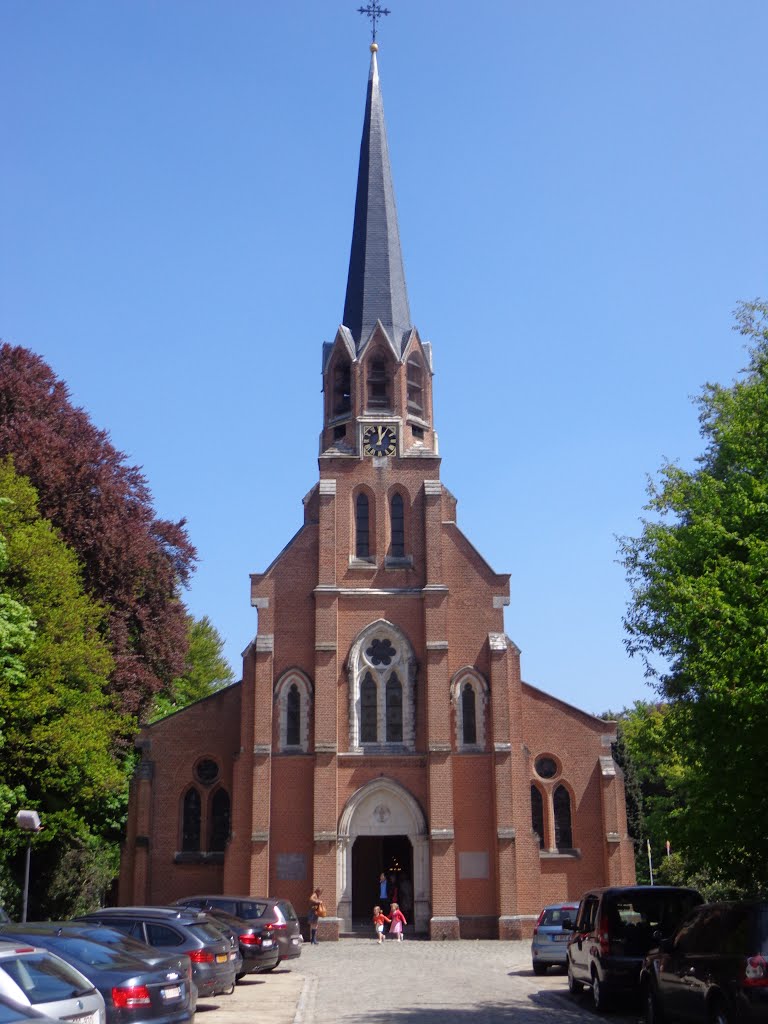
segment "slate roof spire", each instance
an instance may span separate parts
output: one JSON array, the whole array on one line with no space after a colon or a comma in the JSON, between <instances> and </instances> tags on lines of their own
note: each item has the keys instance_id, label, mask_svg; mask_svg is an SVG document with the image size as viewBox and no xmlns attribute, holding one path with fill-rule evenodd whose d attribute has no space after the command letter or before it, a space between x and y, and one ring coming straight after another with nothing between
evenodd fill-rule
<instances>
[{"instance_id":1,"label":"slate roof spire","mask_svg":"<svg viewBox=\"0 0 768 1024\"><path fill-rule=\"evenodd\" d=\"M379 319L400 351L405 334L411 329L411 325L385 125L376 54L379 46L372 42L370 68L360 156L353 231L343 322L352 334L357 349L366 342Z\"/></svg>"}]
</instances>

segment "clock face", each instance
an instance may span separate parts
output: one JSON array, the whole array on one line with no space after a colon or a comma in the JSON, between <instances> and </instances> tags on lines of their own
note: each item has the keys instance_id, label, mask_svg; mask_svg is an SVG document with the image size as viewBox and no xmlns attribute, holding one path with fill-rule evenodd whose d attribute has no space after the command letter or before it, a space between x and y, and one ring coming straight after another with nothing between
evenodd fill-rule
<instances>
[{"instance_id":1,"label":"clock face","mask_svg":"<svg viewBox=\"0 0 768 1024\"><path fill-rule=\"evenodd\" d=\"M363 454L369 456L390 456L395 454L397 437L395 429L391 426L379 425L367 426L363 433Z\"/></svg>"}]
</instances>

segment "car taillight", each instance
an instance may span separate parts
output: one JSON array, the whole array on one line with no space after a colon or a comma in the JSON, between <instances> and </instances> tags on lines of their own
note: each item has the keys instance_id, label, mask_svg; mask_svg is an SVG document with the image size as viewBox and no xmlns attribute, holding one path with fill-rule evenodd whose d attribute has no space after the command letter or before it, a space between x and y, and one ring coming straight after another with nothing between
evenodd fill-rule
<instances>
[{"instance_id":1,"label":"car taillight","mask_svg":"<svg viewBox=\"0 0 768 1024\"><path fill-rule=\"evenodd\" d=\"M117 1008L130 1008L150 1005L151 1001L147 986L140 986L113 987L111 992L113 1005Z\"/></svg>"},{"instance_id":2,"label":"car taillight","mask_svg":"<svg viewBox=\"0 0 768 1024\"><path fill-rule=\"evenodd\" d=\"M287 926L285 922L280 923L276 922L269 925L268 926L270 930L286 930Z\"/></svg>"},{"instance_id":3,"label":"car taillight","mask_svg":"<svg viewBox=\"0 0 768 1024\"><path fill-rule=\"evenodd\" d=\"M745 973L744 985L750 987L768 987L768 965L763 955L756 955L747 958Z\"/></svg>"},{"instance_id":4,"label":"car taillight","mask_svg":"<svg viewBox=\"0 0 768 1024\"><path fill-rule=\"evenodd\" d=\"M608 917L604 915L600 917L599 926L599 940L601 953L604 955L608 955L610 948L610 937Z\"/></svg>"},{"instance_id":5,"label":"car taillight","mask_svg":"<svg viewBox=\"0 0 768 1024\"><path fill-rule=\"evenodd\" d=\"M542 910L539 915L537 920L534 926L533 933L535 935L537 934L538 928L541 923L545 913L545 910Z\"/></svg>"},{"instance_id":6,"label":"car taillight","mask_svg":"<svg viewBox=\"0 0 768 1024\"><path fill-rule=\"evenodd\" d=\"M195 963L208 963L214 961L214 954L206 950L199 949L197 950L189 951L187 955L189 956L191 961Z\"/></svg>"},{"instance_id":7,"label":"car taillight","mask_svg":"<svg viewBox=\"0 0 768 1024\"><path fill-rule=\"evenodd\" d=\"M241 934L239 938L240 943L246 946L258 946L262 944L262 939L260 935L252 934Z\"/></svg>"}]
</instances>

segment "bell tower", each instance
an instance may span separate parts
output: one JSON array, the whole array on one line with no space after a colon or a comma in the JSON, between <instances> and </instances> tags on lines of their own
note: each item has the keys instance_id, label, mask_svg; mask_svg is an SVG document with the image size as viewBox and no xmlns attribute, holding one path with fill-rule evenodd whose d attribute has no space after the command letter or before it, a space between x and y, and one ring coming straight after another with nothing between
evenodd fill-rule
<instances>
[{"instance_id":1,"label":"bell tower","mask_svg":"<svg viewBox=\"0 0 768 1024\"><path fill-rule=\"evenodd\" d=\"M373 41L361 145L352 240L343 319L333 343L323 346L324 419L320 443L320 459L437 457L437 439L432 420L432 350L411 323L377 63L378 45Z\"/></svg>"}]
</instances>

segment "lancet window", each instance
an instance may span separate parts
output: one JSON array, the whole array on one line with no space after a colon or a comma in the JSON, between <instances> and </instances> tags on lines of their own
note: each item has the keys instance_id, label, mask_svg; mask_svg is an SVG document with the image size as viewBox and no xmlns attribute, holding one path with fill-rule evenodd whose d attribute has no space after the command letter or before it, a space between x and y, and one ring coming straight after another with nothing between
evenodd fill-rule
<instances>
[{"instance_id":1,"label":"lancet window","mask_svg":"<svg viewBox=\"0 0 768 1024\"><path fill-rule=\"evenodd\" d=\"M415 688L416 664L411 645L399 629L382 619L363 630L353 645L349 656L350 692L350 748L354 750L367 747L403 749L412 749L415 741Z\"/></svg>"}]
</instances>

